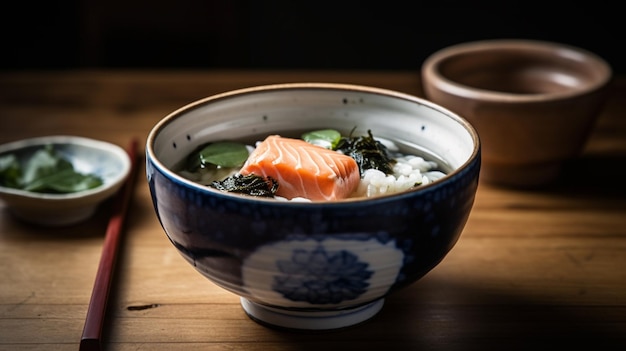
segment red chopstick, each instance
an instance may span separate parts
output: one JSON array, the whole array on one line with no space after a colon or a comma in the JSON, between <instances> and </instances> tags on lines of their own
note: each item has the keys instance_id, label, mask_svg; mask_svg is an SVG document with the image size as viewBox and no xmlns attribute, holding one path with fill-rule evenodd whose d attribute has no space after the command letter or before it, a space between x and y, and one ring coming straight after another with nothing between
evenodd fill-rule
<instances>
[{"instance_id":1,"label":"red chopstick","mask_svg":"<svg viewBox=\"0 0 626 351\"><path fill-rule=\"evenodd\" d=\"M128 147L127 152L131 160L131 171L124 185L116 195L114 199L113 212L109 220L97 273L88 309L85 323L79 349L81 351L101 351L101 337L109 292L117 255L124 222L134 187L137 170L137 156L138 141L134 138Z\"/></svg>"}]
</instances>

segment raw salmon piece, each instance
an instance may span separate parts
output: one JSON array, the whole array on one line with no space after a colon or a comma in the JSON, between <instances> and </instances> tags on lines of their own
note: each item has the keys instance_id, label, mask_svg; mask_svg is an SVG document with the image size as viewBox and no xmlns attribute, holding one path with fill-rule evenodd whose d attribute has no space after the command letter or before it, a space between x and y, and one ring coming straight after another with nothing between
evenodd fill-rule
<instances>
[{"instance_id":1,"label":"raw salmon piece","mask_svg":"<svg viewBox=\"0 0 626 351\"><path fill-rule=\"evenodd\" d=\"M326 201L347 198L355 191L360 181L360 175L358 166L355 160L350 157L329 149L314 145L302 140L282 137L277 135L271 135L256 147L240 171L242 175L254 174L275 179L279 185L276 195L289 199L301 197L316 201Z\"/></svg>"}]
</instances>

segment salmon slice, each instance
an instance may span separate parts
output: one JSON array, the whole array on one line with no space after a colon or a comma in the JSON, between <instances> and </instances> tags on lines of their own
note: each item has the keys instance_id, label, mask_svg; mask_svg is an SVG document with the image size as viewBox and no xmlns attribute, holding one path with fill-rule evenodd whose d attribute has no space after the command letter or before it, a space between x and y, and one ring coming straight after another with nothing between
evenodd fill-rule
<instances>
[{"instance_id":1,"label":"salmon slice","mask_svg":"<svg viewBox=\"0 0 626 351\"><path fill-rule=\"evenodd\" d=\"M253 174L275 179L279 185L276 195L289 199L300 197L306 198L312 201L326 201L347 198L356 190L360 181L360 175L358 166L355 160L350 157L329 149L314 145L302 140L282 137L277 135L271 135L261 142L251 154L239 173L243 175Z\"/></svg>"}]
</instances>

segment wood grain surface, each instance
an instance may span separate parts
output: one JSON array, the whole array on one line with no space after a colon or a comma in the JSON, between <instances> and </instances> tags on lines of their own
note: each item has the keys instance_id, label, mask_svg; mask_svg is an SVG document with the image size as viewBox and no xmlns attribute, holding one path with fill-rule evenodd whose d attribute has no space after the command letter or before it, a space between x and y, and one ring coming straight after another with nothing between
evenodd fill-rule
<instances>
[{"instance_id":1,"label":"wood grain surface","mask_svg":"<svg viewBox=\"0 0 626 351\"><path fill-rule=\"evenodd\" d=\"M599 119L583 155L571 163L557 184L533 191L505 189L481 183L473 210L460 240L439 266L413 285L387 298L382 311L366 323L343 330L321 333L298 333L279 331L262 326L249 319L240 307L239 298L206 280L181 257L167 239L153 211L144 171L139 173L130 208L107 313L103 344L105 350L359 350L525 350L548 347L606 350L626 350L626 185L626 78L616 77L608 104ZM139 138L142 148L151 127L171 111L200 98L234 89L272 83L314 81L365 84L422 96L418 73L410 71L102 71L0 72L0 143L41 135L68 134L95 138L126 146L131 138ZM109 200L86 222L66 228L43 228L16 221L0 201L0 350L78 350L112 204Z\"/></svg>"}]
</instances>

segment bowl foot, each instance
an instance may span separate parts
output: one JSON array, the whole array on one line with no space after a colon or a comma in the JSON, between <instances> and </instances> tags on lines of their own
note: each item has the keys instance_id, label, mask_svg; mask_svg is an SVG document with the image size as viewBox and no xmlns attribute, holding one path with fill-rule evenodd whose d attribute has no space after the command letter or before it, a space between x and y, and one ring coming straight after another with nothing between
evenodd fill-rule
<instances>
[{"instance_id":1,"label":"bowl foot","mask_svg":"<svg viewBox=\"0 0 626 351\"><path fill-rule=\"evenodd\" d=\"M241 297L241 305L250 318L261 324L283 328L291 329L316 331L337 329L352 326L363 322L371 318L380 311L384 303L384 299L380 299L366 305L361 305L352 309L346 309L334 311L298 311L274 308L267 306L258 304Z\"/></svg>"}]
</instances>

